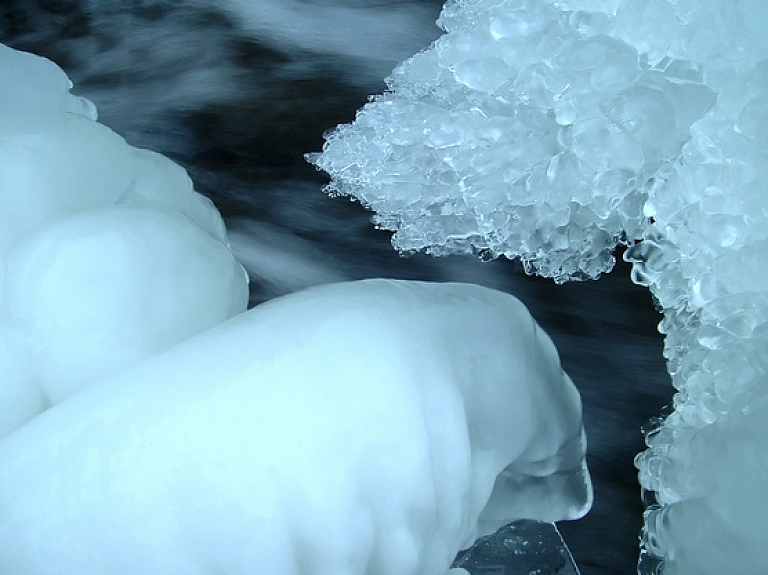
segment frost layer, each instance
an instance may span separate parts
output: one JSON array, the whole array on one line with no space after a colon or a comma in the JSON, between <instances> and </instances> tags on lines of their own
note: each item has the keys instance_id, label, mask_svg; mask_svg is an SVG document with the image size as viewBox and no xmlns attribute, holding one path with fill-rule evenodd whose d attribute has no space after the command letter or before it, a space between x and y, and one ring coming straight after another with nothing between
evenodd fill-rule
<instances>
[{"instance_id":1,"label":"frost layer","mask_svg":"<svg viewBox=\"0 0 768 575\"><path fill-rule=\"evenodd\" d=\"M592 492L584 461L584 442L579 394L562 369L554 346L516 298L478 286L372 280L315 288L272 301L240 315L54 407L0 442L0 572L18 575L217 575L313 575L437 575L446 572L457 551L510 520L526 517L549 521L581 516L591 506Z\"/></svg>"},{"instance_id":2,"label":"frost layer","mask_svg":"<svg viewBox=\"0 0 768 575\"><path fill-rule=\"evenodd\" d=\"M195 192L185 170L159 154L131 147L119 136L95 121L96 109L89 101L69 94L71 85L64 72L48 60L0 46L0 295L0 438L46 408L98 380L126 368L246 309L248 278L227 247L223 222L211 202Z\"/></svg>"},{"instance_id":3,"label":"frost layer","mask_svg":"<svg viewBox=\"0 0 768 575\"><path fill-rule=\"evenodd\" d=\"M768 562L758 534L768 532L768 513L757 514L751 506L768 478L766 419L755 416L766 395L768 328L768 207L765 184L768 173L768 4L757 0L571 0L454 0L447 3L438 22L447 33L426 50L400 65L388 80L389 91L361 109L355 122L330 133L322 154L311 159L332 176L329 192L354 196L377 212L376 225L396 232L392 241L399 250L443 254L463 252L520 257L528 270L560 281L596 277L613 266L612 249L626 243L635 281L650 287L664 312L665 353L676 389L675 412L648 437L649 450L637 457L641 484L657 496L647 513L641 571L652 572L661 557L665 574L763 573ZM729 454L731 443L744 446Z\"/></svg>"}]
</instances>

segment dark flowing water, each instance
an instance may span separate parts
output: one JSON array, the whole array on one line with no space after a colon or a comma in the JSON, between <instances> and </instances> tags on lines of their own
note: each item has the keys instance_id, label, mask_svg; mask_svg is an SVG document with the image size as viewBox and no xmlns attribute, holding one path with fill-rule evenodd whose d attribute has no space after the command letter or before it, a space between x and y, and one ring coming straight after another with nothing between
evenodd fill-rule
<instances>
[{"instance_id":1,"label":"dark flowing water","mask_svg":"<svg viewBox=\"0 0 768 575\"><path fill-rule=\"evenodd\" d=\"M672 391L664 367L656 325L660 319L646 290L631 283L626 263L599 281L561 286L524 275L516 262L483 263L467 258L400 257L390 248L388 234L374 230L364 209L345 199L330 199L320 191L326 179L305 162L302 154L321 149L323 131L350 120L369 94L381 91L387 70L440 33L433 25L441 4L433 0L254 0L228 3L203 0L90 0L4 0L0 6L0 42L50 57L68 72L78 93L93 99L100 111L100 120L126 137L132 144L157 150L175 159L190 171L198 189L212 198L228 221L233 249L252 275L252 304L317 283L382 276L387 277L474 282L511 292L526 303L557 344L565 367L582 392L590 448L589 461L596 491L595 507L584 520L559 525L583 575L621 575L634 573L642 509L633 458L643 446L641 428L671 400ZM223 12L220 6L240 6L239 11Z\"/></svg>"}]
</instances>

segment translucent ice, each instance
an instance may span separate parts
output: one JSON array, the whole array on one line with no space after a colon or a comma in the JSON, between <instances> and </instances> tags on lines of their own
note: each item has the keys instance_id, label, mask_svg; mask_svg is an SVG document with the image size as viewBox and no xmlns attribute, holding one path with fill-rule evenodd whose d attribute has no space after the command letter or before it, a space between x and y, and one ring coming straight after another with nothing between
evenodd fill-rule
<instances>
[{"instance_id":1,"label":"translucent ice","mask_svg":"<svg viewBox=\"0 0 768 575\"><path fill-rule=\"evenodd\" d=\"M48 60L0 46L0 259L0 438L41 411L83 388L244 310L247 302L247 277L227 247L223 222L211 202L195 192L186 171L168 159L149 151L132 148L119 136L95 121L96 110L88 101L69 94L71 85L64 72Z\"/></svg>"},{"instance_id":2,"label":"translucent ice","mask_svg":"<svg viewBox=\"0 0 768 575\"><path fill-rule=\"evenodd\" d=\"M506 294L471 285L371 280L310 289L261 305L61 403L0 442L0 571L17 575L172 575L321 574L438 575L447 571L456 552L503 523L525 516L548 521L581 516L591 506L592 490L584 462L584 443L579 395L560 365L555 348L518 300Z\"/></svg>"},{"instance_id":3,"label":"translucent ice","mask_svg":"<svg viewBox=\"0 0 768 575\"><path fill-rule=\"evenodd\" d=\"M478 541L470 550L459 554L453 565L474 574L492 573L499 575L535 574L540 575L579 575L578 571L572 557L555 525L531 520L519 520Z\"/></svg>"},{"instance_id":4,"label":"translucent ice","mask_svg":"<svg viewBox=\"0 0 768 575\"><path fill-rule=\"evenodd\" d=\"M660 559L665 574L763 573L765 569L765 549L752 534L768 531L768 515L755 513L750 503L768 474L768 461L756 454L768 451L764 419L748 416L766 393L768 332L768 207L765 184L768 179L768 23L765 2L720 0L448 0L438 22L447 33L430 47L397 67L388 80L389 90L361 109L354 123L336 128L313 161L332 175L329 192L353 196L377 212L373 221L394 232L393 243L399 250L520 257L527 270L562 281L595 277L612 268L614 246L625 243L636 281L650 288L664 311L665 354L677 393L674 413L648 437L649 449L637 458L642 487L657 494L647 513L641 571L653 574ZM743 438L751 447L730 452L727 445L742 445Z\"/></svg>"}]
</instances>

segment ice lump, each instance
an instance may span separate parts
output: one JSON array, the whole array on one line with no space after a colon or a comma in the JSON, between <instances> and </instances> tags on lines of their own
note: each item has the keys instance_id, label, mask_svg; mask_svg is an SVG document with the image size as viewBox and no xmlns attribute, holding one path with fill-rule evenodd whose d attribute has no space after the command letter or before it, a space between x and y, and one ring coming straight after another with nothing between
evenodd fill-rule
<instances>
[{"instance_id":1,"label":"ice lump","mask_svg":"<svg viewBox=\"0 0 768 575\"><path fill-rule=\"evenodd\" d=\"M260 305L50 409L0 442L0 572L18 575L190 575L269 573L273 575L425 575L446 573L457 552L504 523L524 517L548 521L582 516L591 506L592 490L584 459L585 445L578 392L562 369L554 345L516 298L472 285L372 280L312 288Z\"/></svg>"},{"instance_id":2,"label":"ice lump","mask_svg":"<svg viewBox=\"0 0 768 575\"><path fill-rule=\"evenodd\" d=\"M49 60L0 46L0 243L0 438L51 405L174 344L246 310L248 291L247 276L228 248L223 221L211 202L196 192L185 170L160 154L131 147L119 136L96 121L96 110L86 99L69 94L71 84L62 70Z\"/></svg>"}]
</instances>

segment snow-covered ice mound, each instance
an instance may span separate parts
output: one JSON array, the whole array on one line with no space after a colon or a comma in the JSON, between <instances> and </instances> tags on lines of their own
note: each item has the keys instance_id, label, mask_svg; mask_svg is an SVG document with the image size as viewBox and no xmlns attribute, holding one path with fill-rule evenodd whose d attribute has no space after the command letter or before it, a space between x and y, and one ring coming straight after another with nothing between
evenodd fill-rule
<instances>
[{"instance_id":1,"label":"snow-covered ice mound","mask_svg":"<svg viewBox=\"0 0 768 575\"><path fill-rule=\"evenodd\" d=\"M63 71L50 61L0 45L0 318L0 438L48 407L92 384L223 321L246 308L248 293L247 276L227 246L223 221L211 202L196 192L185 170L159 154L131 147L119 136L96 121L96 110L89 101L69 94L71 84Z\"/></svg>"},{"instance_id":2,"label":"snow-covered ice mound","mask_svg":"<svg viewBox=\"0 0 768 575\"><path fill-rule=\"evenodd\" d=\"M510 520L526 517L547 521L579 517L591 507L592 491L584 460L584 441L579 394L561 367L555 347L519 301L509 295L472 285L373 280L314 288L263 304L64 401L0 442L0 572L17 575L251 575L258 572L273 575L424 575L445 573L458 551Z\"/></svg>"}]
</instances>

